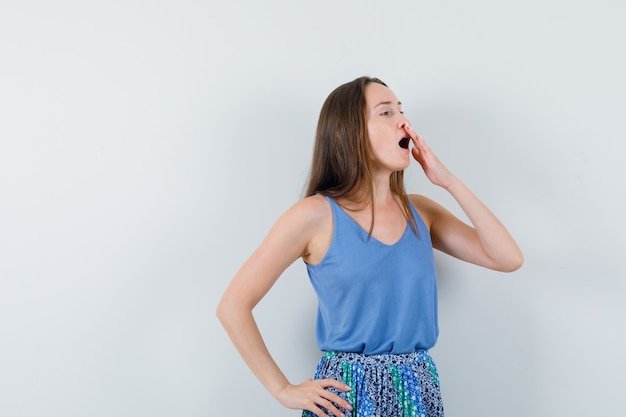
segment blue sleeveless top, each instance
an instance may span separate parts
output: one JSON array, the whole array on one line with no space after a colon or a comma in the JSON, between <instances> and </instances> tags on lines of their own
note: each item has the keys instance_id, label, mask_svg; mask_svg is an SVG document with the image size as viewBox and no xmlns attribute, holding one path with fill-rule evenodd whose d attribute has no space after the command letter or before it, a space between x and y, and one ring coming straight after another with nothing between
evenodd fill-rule
<instances>
[{"instance_id":1,"label":"blue sleeveless top","mask_svg":"<svg viewBox=\"0 0 626 417\"><path fill-rule=\"evenodd\" d=\"M333 234L330 246L322 261L315 265L307 264L308 273L318 298L318 312L316 328L317 343L321 351L357 352L364 354L392 353L396 354L416 352L433 348L438 337L437 294L436 273L430 234L415 208L411 205L419 233L415 234L408 223L401 240L392 245L384 244L372 236L368 239L368 233L333 200L326 196L331 206L333 215Z\"/></svg>"}]
</instances>

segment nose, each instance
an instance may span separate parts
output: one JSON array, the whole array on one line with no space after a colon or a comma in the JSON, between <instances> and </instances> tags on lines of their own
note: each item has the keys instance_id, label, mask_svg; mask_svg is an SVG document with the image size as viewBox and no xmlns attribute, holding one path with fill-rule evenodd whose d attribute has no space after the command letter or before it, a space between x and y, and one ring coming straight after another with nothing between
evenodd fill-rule
<instances>
[{"instance_id":1,"label":"nose","mask_svg":"<svg viewBox=\"0 0 626 417\"><path fill-rule=\"evenodd\" d=\"M410 126L410 123L404 114L400 114L400 116L398 120L398 127L402 129L406 130L407 127Z\"/></svg>"}]
</instances>

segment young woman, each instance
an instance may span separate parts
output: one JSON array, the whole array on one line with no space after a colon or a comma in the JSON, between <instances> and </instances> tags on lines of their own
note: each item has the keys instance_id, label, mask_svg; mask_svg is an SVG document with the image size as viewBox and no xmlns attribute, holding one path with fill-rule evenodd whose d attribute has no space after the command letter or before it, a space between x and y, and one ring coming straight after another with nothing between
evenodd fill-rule
<instances>
[{"instance_id":1,"label":"young woman","mask_svg":"<svg viewBox=\"0 0 626 417\"><path fill-rule=\"evenodd\" d=\"M263 242L236 274L222 298L216 312L237 349L252 371L275 398L287 408L304 410L303 415L360 416L443 416L437 371L428 350L434 346L438 335L436 277L433 254L435 248L459 259L499 271L514 271L522 265L523 254L503 225L477 197L441 163L421 137L415 133L401 109L401 103L383 82L375 78L361 77L334 90L325 101L319 119L312 165L306 197L287 210L277 221ZM251 311L284 271L297 258L303 259L318 297L317 342L323 353L314 378L297 385L288 381L268 352ZM451 193L473 225L465 224L440 205L422 195L406 195L402 172L409 166L411 155L421 166L428 180Z\"/></svg>"}]
</instances>

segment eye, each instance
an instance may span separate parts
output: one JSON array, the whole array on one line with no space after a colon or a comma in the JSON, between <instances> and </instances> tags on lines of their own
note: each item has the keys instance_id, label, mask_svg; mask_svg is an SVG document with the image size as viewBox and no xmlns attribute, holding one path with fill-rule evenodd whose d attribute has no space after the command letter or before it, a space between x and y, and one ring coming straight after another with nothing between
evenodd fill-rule
<instances>
[{"instance_id":1,"label":"eye","mask_svg":"<svg viewBox=\"0 0 626 417\"><path fill-rule=\"evenodd\" d=\"M391 115L391 111L384 111L379 115L383 116L387 116Z\"/></svg>"}]
</instances>

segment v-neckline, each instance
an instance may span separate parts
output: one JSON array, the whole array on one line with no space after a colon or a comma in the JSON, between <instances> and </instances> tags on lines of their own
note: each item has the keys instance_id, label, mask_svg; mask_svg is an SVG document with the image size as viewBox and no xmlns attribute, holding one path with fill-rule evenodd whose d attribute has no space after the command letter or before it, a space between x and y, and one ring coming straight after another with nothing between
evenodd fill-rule
<instances>
[{"instance_id":1,"label":"v-neckline","mask_svg":"<svg viewBox=\"0 0 626 417\"><path fill-rule=\"evenodd\" d=\"M406 234L409 227L409 222L407 221L402 233L396 241L392 243L387 243L382 241L374 235L370 235L371 239L383 245L388 247L392 247L396 245L403 239ZM369 232L354 219L340 204L333 200L333 202L343 213L346 216L366 235L369 235Z\"/></svg>"}]
</instances>

